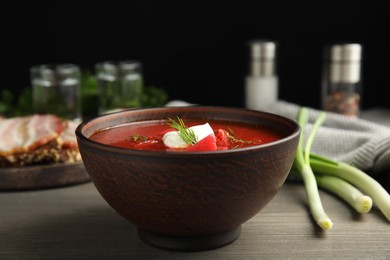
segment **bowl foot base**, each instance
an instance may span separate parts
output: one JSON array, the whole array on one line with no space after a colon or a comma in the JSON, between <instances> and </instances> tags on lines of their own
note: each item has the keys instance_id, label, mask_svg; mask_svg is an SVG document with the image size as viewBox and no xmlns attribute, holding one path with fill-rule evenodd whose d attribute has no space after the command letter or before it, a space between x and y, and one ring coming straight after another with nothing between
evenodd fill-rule
<instances>
[{"instance_id":1,"label":"bowl foot base","mask_svg":"<svg viewBox=\"0 0 390 260\"><path fill-rule=\"evenodd\" d=\"M232 230L226 232L210 235L183 237L167 236L155 233L141 229L138 229L138 233L140 238L146 243L155 247L169 250L182 251L201 251L213 249L225 246L233 242L240 236L241 232L241 226L240 226Z\"/></svg>"}]
</instances>

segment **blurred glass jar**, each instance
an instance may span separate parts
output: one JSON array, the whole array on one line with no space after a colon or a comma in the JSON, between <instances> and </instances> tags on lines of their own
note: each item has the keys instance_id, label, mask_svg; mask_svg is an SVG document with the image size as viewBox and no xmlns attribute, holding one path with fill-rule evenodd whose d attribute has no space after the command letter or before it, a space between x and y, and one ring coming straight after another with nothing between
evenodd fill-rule
<instances>
[{"instance_id":1,"label":"blurred glass jar","mask_svg":"<svg viewBox=\"0 0 390 260\"><path fill-rule=\"evenodd\" d=\"M360 112L362 87L362 71L361 67L362 59L362 45L355 43L348 43L346 44L337 44L329 46L325 49L325 55L323 68L322 91L322 107L324 111L329 111L354 117L358 116Z\"/></svg>"},{"instance_id":2,"label":"blurred glass jar","mask_svg":"<svg viewBox=\"0 0 390 260\"><path fill-rule=\"evenodd\" d=\"M99 104L98 109L99 114L120 110L141 107L141 99L143 87L142 65L139 61L131 60L126 60L117 62L113 61L108 61L100 62L95 65L95 73L97 81L98 95Z\"/></svg>"},{"instance_id":3,"label":"blurred glass jar","mask_svg":"<svg viewBox=\"0 0 390 260\"><path fill-rule=\"evenodd\" d=\"M80 88L80 80L81 75L79 66L74 64L44 64L31 67L30 72L32 88L33 102L33 107L34 113L43 114L54 114L63 118L81 122L82 118Z\"/></svg>"}]
</instances>

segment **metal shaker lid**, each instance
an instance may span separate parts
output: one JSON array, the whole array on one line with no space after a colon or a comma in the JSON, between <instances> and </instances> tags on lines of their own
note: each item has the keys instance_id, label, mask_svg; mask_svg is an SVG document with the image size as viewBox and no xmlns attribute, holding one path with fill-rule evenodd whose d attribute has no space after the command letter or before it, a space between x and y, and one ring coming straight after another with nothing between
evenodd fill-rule
<instances>
[{"instance_id":1,"label":"metal shaker lid","mask_svg":"<svg viewBox=\"0 0 390 260\"><path fill-rule=\"evenodd\" d=\"M276 50L277 46L276 42L272 41L264 40L254 40L249 42L250 48L250 70L252 76L263 76L267 77L272 76L276 74L276 68L275 64L276 56Z\"/></svg>"},{"instance_id":2,"label":"metal shaker lid","mask_svg":"<svg viewBox=\"0 0 390 260\"><path fill-rule=\"evenodd\" d=\"M252 60L259 60L257 59L270 60L275 59L276 55L276 43L272 41L260 40L254 40L250 42L249 42L251 49L251 56Z\"/></svg>"},{"instance_id":3,"label":"metal shaker lid","mask_svg":"<svg viewBox=\"0 0 390 260\"><path fill-rule=\"evenodd\" d=\"M350 61L352 62L361 60L362 47L360 44L354 43L351 43L347 44L337 44L332 46L331 49L330 57L332 61Z\"/></svg>"},{"instance_id":4,"label":"metal shaker lid","mask_svg":"<svg viewBox=\"0 0 390 260\"><path fill-rule=\"evenodd\" d=\"M347 44L336 44L331 46L330 51L330 69L329 67L330 72L329 76L330 82L335 83L340 83L353 84L358 83L361 79L361 68L362 52L362 48L361 44L355 43L349 43Z\"/></svg>"}]
</instances>

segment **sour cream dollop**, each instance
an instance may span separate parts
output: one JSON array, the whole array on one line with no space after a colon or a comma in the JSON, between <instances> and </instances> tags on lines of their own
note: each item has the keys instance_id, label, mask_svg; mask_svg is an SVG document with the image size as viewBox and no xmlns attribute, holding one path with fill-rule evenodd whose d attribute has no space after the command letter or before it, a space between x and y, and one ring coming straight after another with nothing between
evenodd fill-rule
<instances>
[{"instance_id":1,"label":"sour cream dollop","mask_svg":"<svg viewBox=\"0 0 390 260\"><path fill-rule=\"evenodd\" d=\"M170 131L165 134L162 139L165 145L170 148L186 148L188 145L180 136L178 131ZM196 125L188 128L194 132L197 142L210 135L214 135L214 132L209 123L206 123L202 125Z\"/></svg>"}]
</instances>

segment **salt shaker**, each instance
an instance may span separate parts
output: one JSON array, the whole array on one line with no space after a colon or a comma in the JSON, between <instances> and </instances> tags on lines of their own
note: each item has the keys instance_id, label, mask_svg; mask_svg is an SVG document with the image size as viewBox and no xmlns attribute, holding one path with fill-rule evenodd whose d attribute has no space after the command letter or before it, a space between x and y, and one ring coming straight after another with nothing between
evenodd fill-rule
<instances>
[{"instance_id":1,"label":"salt shaker","mask_svg":"<svg viewBox=\"0 0 390 260\"><path fill-rule=\"evenodd\" d=\"M362 58L362 48L361 44L355 43L348 43L346 44L337 44L329 46L325 51L325 56L323 68L322 89L322 106L323 110L337 113L353 117L357 117L360 113L362 86L361 68Z\"/></svg>"},{"instance_id":2,"label":"salt shaker","mask_svg":"<svg viewBox=\"0 0 390 260\"><path fill-rule=\"evenodd\" d=\"M275 41L259 40L255 40L250 42L249 41L250 51L250 74L245 79L245 107L249 109L258 110L266 110L278 100L278 80L276 68L276 51L277 45Z\"/></svg>"}]
</instances>

